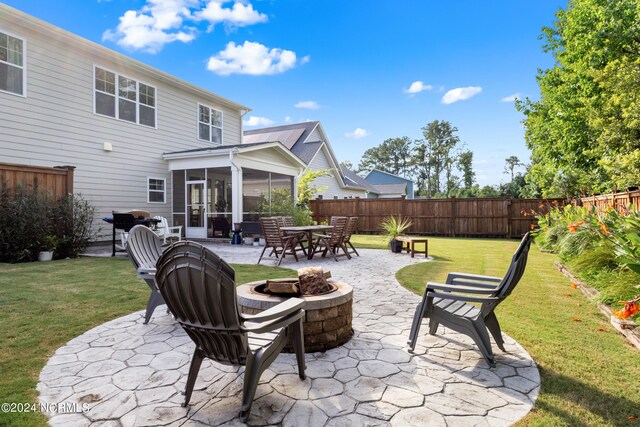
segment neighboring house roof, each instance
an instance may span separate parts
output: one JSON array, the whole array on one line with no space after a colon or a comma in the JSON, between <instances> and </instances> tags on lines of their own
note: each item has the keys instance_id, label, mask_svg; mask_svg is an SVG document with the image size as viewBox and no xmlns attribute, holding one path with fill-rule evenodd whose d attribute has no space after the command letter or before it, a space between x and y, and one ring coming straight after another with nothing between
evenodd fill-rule
<instances>
[{"instance_id":1,"label":"neighboring house roof","mask_svg":"<svg viewBox=\"0 0 640 427\"><path fill-rule=\"evenodd\" d=\"M408 183L413 183L413 181L409 179L384 171L376 169L372 169L367 175L365 178L365 180L372 174L378 173L380 174L384 174L404 181Z\"/></svg>"},{"instance_id":2,"label":"neighboring house roof","mask_svg":"<svg viewBox=\"0 0 640 427\"><path fill-rule=\"evenodd\" d=\"M249 143L273 141L279 141L293 153L307 164L309 164L320 148L323 141L307 141L308 137L319 124L318 120L311 122L307 122L244 131L244 138L243 143Z\"/></svg>"},{"instance_id":3,"label":"neighboring house roof","mask_svg":"<svg viewBox=\"0 0 640 427\"><path fill-rule=\"evenodd\" d=\"M237 110L251 111L251 109L221 96L201 88L183 80L138 61L58 27L6 5L0 3L0 13L9 16L27 26L32 31L36 31L55 41L72 45L75 56L83 51L88 52L111 63L122 64L132 68L146 75L151 75L159 80L208 99L214 99L221 104Z\"/></svg>"},{"instance_id":4,"label":"neighboring house roof","mask_svg":"<svg viewBox=\"0 0 640 427\"><path fill-rule=\"evenodd\" d=\"M372 192L378 193L378 190L371 184L366 181L361 177L353 171L341 165L340 166L341 172L342 172L346 180L351 181L353 185L361 188L365 188L367 191Z\"/></svg>"},{"instance_id":5,"label":"neighboring house roof","mask_svg":"<svg viewBox=\"0 0 640 427\"><path fill-rule=\"evenodd\" d=\"M295 155L303 161L306 165L310 164L319 151L323 148L327 150L329 159L332 164L340 173L337 179L341 186L348 187L359 190L374 191L372 187L361 178L351 171L341 166L338 161L319 121L312 121L286 125L248 130L244 131L243 144L279 141ZM317 130L321 138L314 140L310 139L311 135L316 135L315 130Z\"/></svg>"},{"instance_id":6,"label":"neighboring house roof","mask_svg":"<svg viewBox=\"0 0 640 427\"><path fill-rule=\"evenodd\" d=\"M377 191L378 194L383 195L392 195L396 194L403 195L407 195L407 184L374 184L373 186Z\"/></svg>"}]
</instances>

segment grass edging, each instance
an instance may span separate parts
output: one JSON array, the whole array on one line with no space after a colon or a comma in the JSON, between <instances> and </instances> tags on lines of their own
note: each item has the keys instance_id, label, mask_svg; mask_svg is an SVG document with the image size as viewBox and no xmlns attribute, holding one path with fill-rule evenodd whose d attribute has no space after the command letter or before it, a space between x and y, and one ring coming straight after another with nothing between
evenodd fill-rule
<instances>
[{"instance_id":1,"label":"grass edging","mask_svg":"<svg viewBox=\"0 0 640 427\"><path fill-rule=\"evenodd\" d=\"M615 320L616 318L610 307L605 304L596 301L596 305L600 311L608 317L612 326L619 332L633 345L640 350L640 332L636 332L638 325L631 320L624 321L636 325L632 327L623 327L623 324ZM596 289L588 286L573 275L566 266L563 265L560 261L556 261L554 265L558 270L568 278L590 299L594 299L599 295L599 291Z\"/></svg>"}]
</instances>

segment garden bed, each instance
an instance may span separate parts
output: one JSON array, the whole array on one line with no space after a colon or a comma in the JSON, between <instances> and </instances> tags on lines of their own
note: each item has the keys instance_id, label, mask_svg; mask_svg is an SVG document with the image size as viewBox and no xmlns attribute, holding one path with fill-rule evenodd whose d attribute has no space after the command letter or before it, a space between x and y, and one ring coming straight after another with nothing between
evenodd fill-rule
<instances>
[{"instance_id":1,"label":"garden bed","mask_svg":"<svg viewBox=\"0 0 640 427\"><path fill-rule=\"evenodd\" d=\"M622 320L617 318L609 306L600 302L596 301L596 305L600 311L606 315L610 320L611 325L626 338L633 345L640 350L640 330L637 329L637 324L631 320ZM596 299L599 294L598 290L588 286L575 277L561 262L557 261L553 265L568 278L590 299ZM633 325L631 326L624 326L626 325Z\"/></svg>"}]
</instances>

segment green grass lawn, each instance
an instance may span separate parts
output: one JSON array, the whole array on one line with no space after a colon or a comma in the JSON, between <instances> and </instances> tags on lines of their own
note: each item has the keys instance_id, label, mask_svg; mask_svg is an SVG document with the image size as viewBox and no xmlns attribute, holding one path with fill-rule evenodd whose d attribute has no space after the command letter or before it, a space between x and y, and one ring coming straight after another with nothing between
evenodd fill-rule
<instances>
[{"instance_id":1,"label":"green grass lawn","mask_svg":"<svg viewBox=\"0 0 640 427\"><path fill-rule=\"evenodd\" d=\"M542 390L533 410L519 425L618 425L639 426L640 421L627 419L631 416L640 416L640 352L629 345L609 324L605 317L552 266L556 256L542 253L532 246L528 267L521 284L496 311L503 330L526 348L539 366L542 378ZM39 373L50 356L69 340L102 323L145 308L149 290L144 282L136 278L130 260L118 258L82 258L45 263L0 265L0 402L37 402L36 386ZM501 240L429 238L429 250L435 261L406 267L397 273L398 281L420 295L427 280L442 281L448 271L465 271L479 274L502 275L518 242ZM238 284L268 277L295 276L294 270L251 265L235 265ZM39 414L0 414L0 425L45 425L46 418ZM354 236L352 240L358 247L383 248L382 236Z\"/></svg>"},{"instance_id":2,"label":"green grass lawn","mask_svg":"<svg viewBox=\"0 0 640 427\"><path fill-rule=\"evenodd\" d=\"M54 261L46 263L0 264L0 402L16 403L37 402L36 386L39 374L49 357L69 340L102 323L145 308L149 294L148 286L135 276L135 271L129 259L119 258L81 258L79 259ZM295 276L295 271L289 269L252 265L234 265L238 284L266 278ZM0 413L0 426L9 425L21 426L46 425L46 419L43 415L31 413Z\"/></svg>"},{"instance_id":3,"label":"green grass lawn","mask_svg":"<svg viewBox=\"0 0 640 427\"><path fill-rule=\"evenodd\" d=\"M569 426L584 425L640 426L640 353L612 328L604 315L576 289L572 289L571 282L553 267L556 256L539 252L536 247L532 246L526 271L520 284L496 311L503 331L523 345L537 363L541 373L542 389L534 408L519 424L540 426L559 425ZM463 271L471 273L502 276L519 242L515 241L478 239L429 238L429 250L435 261L405 267L395 275L401 284L416 293L422 295L426 281L443 281L449 271ZM357 247L383 247L382 236L355 236L351 239Z\"/></svg>"}]
</instances>

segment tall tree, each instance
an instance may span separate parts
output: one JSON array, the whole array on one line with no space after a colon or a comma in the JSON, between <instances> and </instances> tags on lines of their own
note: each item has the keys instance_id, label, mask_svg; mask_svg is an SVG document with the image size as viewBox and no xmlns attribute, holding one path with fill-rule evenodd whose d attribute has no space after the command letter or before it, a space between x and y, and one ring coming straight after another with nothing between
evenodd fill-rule
<instances>
[{"instance_id":1,"label":"tall tree","mask_svg":"<svg viewBox=\"0 0 640 427\"><path fill-rule=\"evenodd\" d=\"M515 169L519 166L524 166L524 165L517 156L511 156L505 159L505 168L504 173L506 174L510 174L511 180L512 183L514 181L515 171Z\"/></svg>"},{"instance_id":2,"label":"tall tree","mask_svg":"<svg viewBox=\"0 0 640 427\"><path fill-rule=\"evenodd\" d=\"M340 162L340 165L350 170L353 170L353 163L351 161L347 160L345 161Z\"/></svg>"},{"instance_id":3,"label":"tall tree","mask_svg":"<svg viewBox=\"0 0 640 427\"><path fill-rule=\"evenodd\" d=\"M381 170L395 175L408 176L410 171L412 148L412 142L410 138L405 136L405 137L392 138L386 139L383 143L378 146L367 149L364 153L358 167L358 172L367 172L373 169Z\"/></svg>"},{"instance_id":4,"label":"tall tree","mask_svg":"<svg viewBox=\"0 0 640 427\"><path fill-rule=\"evenodd\" d=\"M426 196L431 197L439 193L447 194L454 186L455 181L452 171L456 161L455 153L454 149L459 142L459 138L455 133L459 130L447 121L441 121L435 120L422 128L424 139L416 142L417 146L415 153L415 166L418 174L422 181L419 181L426 190ZM442 185L443 177L444 173L444 185Z\"/></svg>"},{"instance_id":5,"label":"tall tree","mask_svg":"<svg viewBox=\"0 0 640 427\"><path fill-rule=\"evenodd\" d=\"M461 152L458 156L458 167L462 173L462 180L464 188L467 190L471 189L474 183L475 179L475 173L472 168L473 156L473 151L468 150Z\"/></svg>"},{"instance_id":6,"label":"tall tree","mask_svg":"<svg viewBox=\"0 0 640 427\"><path fill-rule=\"evenodd\" d=\"M639 131L636 116L635 101L640 73L637 67L640 63L640 3L636 0L571 0L566 10L557 11L554 26L542 29L546 42L544 49L553 55L555 64L553 68L539 72L537 77L541 95L540 101L526 100L515 104L524 115L525 136L528 147L532 150L532 165L527 177L528 182L542 189L543 196L575 195L583 191L605 191L619 183L637 181L640 156Z\"/></svg>"}]
</instances>

